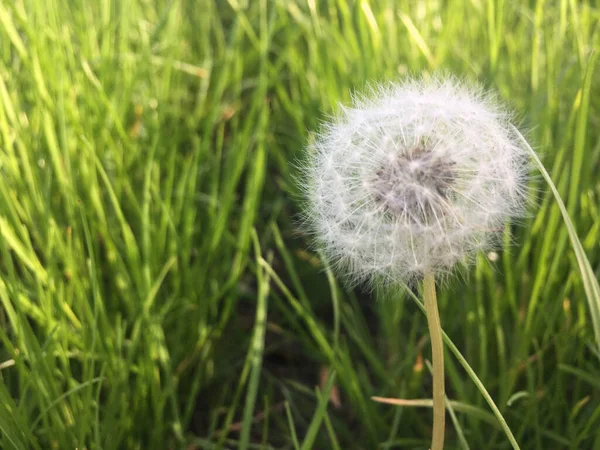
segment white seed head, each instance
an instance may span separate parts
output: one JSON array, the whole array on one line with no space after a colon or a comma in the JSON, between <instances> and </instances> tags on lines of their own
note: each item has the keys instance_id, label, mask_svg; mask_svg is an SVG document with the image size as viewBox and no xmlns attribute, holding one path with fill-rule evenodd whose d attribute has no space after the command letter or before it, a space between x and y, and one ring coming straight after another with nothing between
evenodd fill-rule
<instances>
[{"instance_id":1,"label":"white seed head","mask_svg":"<svg viewBox=\"0 0 600 450\"><path fill-rule=\"evenodd\" d=\"M388 284L411 281L427 273L438 274L448 273L457 262L468 262L477 251L490 249L494 242L494 237L508 219L521 216L524 212L525 184L528 171L527 154L511 130L509 112L480 88L474 88L453 77L439 77L429 81L414 79L373 89L369 97L354 98L352 107L342 107L339 115L323 129L310 148L301 183L306 195L305 224L329 260L339 267L351 282L374 282L378 280Z\"/></svg>"}]
</instances>

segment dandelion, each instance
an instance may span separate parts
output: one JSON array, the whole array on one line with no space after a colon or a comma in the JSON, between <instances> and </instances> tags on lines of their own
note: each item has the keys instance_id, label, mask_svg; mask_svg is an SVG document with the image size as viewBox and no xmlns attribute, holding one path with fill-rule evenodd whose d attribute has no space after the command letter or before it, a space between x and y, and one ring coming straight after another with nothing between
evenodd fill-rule
<instances>
[{"instance_id":1,"label":"dandelion","mask_svg":"<svg viewBox=\"0 0 600 450\"><path fill-rule=\"evenodd\" d=\"M331 263L353 284L362 282L392 286L423 280L425 301L432 343L434 374L434 428L432 450L442 449L444 419L443 354L435 294L435 279L449 274L457 264L467 264L479 251L492 249L499 231L507 220L521 216L524 210L528 156L510 124L511 114L489 94L452 77L437 77L430 80L414 79L373 89L370 96L355 97L351 107L343 107L335 120L326 125L310 147L303 185L307 200L305 215L306 227Z\"/></svg>"}]
</instances>

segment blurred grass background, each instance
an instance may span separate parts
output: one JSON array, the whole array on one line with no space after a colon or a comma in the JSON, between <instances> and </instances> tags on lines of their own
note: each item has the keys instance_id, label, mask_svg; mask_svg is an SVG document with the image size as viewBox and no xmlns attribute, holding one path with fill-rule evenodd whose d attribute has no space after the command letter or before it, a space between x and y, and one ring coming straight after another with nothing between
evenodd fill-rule
<instances>
[{"instance_id":1,"label":"blurred grass background","mask_svg":"<svg viewBox=\"0 0 600 450\"><path fill-rule=\"evenodd\" d=\"M342 289L293 224L298 208L293 162L324 118L369 82L400 79L407 74L447 70L495 89L514 109L562 195L593 269L600 270L599 234L600 78L596 63L600 29L600 10L597 2L572 0L508 2L503 0L398 1L394 0L0 0L0 447L4 449L428 449L432 411L377 404L370 397L430 398L432 381L425 363L430 354L425 317L403 291L389 299ZM476 268L440 291L441 323L497 403L522 449L600 449L600 359L580 274L559 209L540 176L531 183L536 205L527 221L506 228L504 250L481 256ZM447 354L447 395L455 403L456 422L448 421L446 449L507 449L511 446L476 387L454 358Z\"/></svg>"}]
</instances>

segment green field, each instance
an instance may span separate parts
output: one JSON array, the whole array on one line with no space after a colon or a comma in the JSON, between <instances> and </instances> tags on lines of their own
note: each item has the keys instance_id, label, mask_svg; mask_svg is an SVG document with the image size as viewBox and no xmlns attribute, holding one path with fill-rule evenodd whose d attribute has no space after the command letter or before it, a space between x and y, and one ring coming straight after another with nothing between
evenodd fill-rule
<instances>
[{"instance_id":1,"label":"green field","mask_svg":"<svg viewBox=\"0 0 600 450\"><path fill-rule=\"evenodd\" d=\"M445 449L600 449L600 298L595 280L600 270L600 66L596 64L600 42L600 5L589 1L421 0L0 0L0 448L21 450L214 449L428 449L431 437L431 408L382 405L370 397L431 399L430 350L425 317L412 290L384 293L345 289L297 227L301 201L296 181L305 145L337 107L373 83L444 70L492 89L516 111L519 126L541 158L564 201L585 255L572 237L548 184L536 169L531 185L532 204L528 218L503 230L504 249L479 257L478 263L439 289L441 324L456 347L446 352L446 393L450 401Z\"/></svg>"}]
</instances>

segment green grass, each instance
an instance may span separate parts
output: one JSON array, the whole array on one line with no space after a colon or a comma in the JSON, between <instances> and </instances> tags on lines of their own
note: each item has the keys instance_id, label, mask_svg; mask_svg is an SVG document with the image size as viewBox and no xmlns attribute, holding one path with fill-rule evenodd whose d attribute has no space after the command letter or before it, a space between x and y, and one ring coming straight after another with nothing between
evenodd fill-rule
<instances>
[{"instance_id":1,"label":"green grass","mask_svg":"<svg viewBox=\"0 0 600 450\"><path fill-rule=\"evenodd\" d=\"M560 205L543 175L532 180L532 213L523 223L506 226L503 251L480 257L477 266L439 291L441 322L454 347L446 355L447 393L452 411L447 424L447 449L510 449L512 444L497 418L502 415L520 449L600 449L600 374L598 274L600 270L600 187L597 174L600 155L600 68L596 64L600 39L600 8L593 2L572 0L527 2L484 1L308 0L0 0L0 449L428 449L432 411L375 403L371 396L423 399L431 397L431 377L423 360L430 358L426 320L409 292L384 296L344 290L294 225L299 206L295 162L320 122L369 82L396 79L410 73L448 70L497 90L514 109L567 207Z\"/></svg>"}]
</instances>

